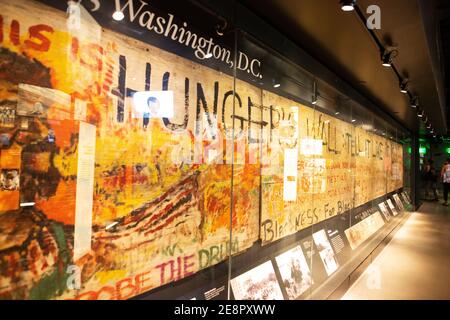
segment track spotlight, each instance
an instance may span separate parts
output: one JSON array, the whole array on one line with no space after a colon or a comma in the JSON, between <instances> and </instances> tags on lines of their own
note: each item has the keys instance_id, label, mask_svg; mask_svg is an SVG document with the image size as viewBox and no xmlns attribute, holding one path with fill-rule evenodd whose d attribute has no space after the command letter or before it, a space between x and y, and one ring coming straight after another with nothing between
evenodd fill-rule
<instances>
[{"instance_id":1,"label":"track spotlight","mask_svg":"<svg viewBox=\"0 0 450 320\"><path fill-rule=\"evenodd\" d=\"M400 92L402 93L406 93L404 94L408 93L407 86L408 88L408 82L407 80L403 80L400 84Z\"/></svg>"},{"instance_id":2,"label":"track spotlight","mask_svg":"<svg viewBox=\"0 0 450 320\"><path fill-rule=\"evenodd\" d=\"M118 21L122 21L123 20L125 16L123 12L118 10L119 11L115 11L112 16L114 20Z\"/></svg>"},{"instance_id":3,"label":"track spotlight","mask_svg":"<svg viewBox=\"0 0 450 320\"><path fill-rule=\"evenodd\" d=\"M381 55L382 65L386 67L391 67L392 63L392 59L397 55L397 51L393 50L394 51L387 51L385 50Z\"/></svg>"},{"instance_id":4,"label":"track spotlight","mask_svg":"<svg viewBox=\"0 0 450 320\"><path fill-rule=\"evenodd\" d=\"M391 67L392 60L391 59L391 55L389 54L385 54L384 56L383 54L382 61L382 65L385 67Z\"/></svg>"},{"instance_id":5,"label":"track spotlight","mask_svg":"<svg viewBox=\"0 0 450 320\"><path fill-rule=\"evenodd\" d=\"M419 104L418 99L418 98L416 95L415 97L411 99L410 104L411 108L417 108Z\"/></svg>"},{"instance_id":6,"label":"track spotlight","mask_svg":"<svg viewBox=\"0 0 450 320\"><path fill-rule=\"evenodd\" d=\"M276 88L278 88L282 85L280 83L275 81L276 80L272 80L273 87Z\"/></svg>"},{"instance_id":7,"label":"track spotlight","mask_svg":"<svg viewBox=\"0 0 450 320\"><path fill-rule=\"evenodd\" d=\"M423 110L419 112L418 111L418 116L419 118L423 118L424 115L424 111Z\"/></svg>"},{"instance_id":8,"label":"track spotlight","mask_svg":"<svg viewBox=\"0 0 450 320\"><path fill-rule=\"evenodd\" d=\"M341 0L340 2L341 6L341 10L346 12L353 11L356 4L356 0Z\"/></svg>"}]
</instances>

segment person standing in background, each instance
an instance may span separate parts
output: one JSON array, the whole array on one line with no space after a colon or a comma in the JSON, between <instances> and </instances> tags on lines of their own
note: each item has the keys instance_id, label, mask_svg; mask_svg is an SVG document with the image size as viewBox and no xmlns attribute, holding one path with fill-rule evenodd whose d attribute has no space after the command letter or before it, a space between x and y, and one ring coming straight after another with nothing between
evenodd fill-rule
<instances>
[{"instance_id":1,"label":"person standing in background","mask_svg":"<svg viewBox=\"0 0 450 320\"><path fill-rule=\"evenodd\" d=\"M425 192L424 196L424 200L428 200L429 194L429 188L428 177L429 165L427 160L424 160L424 161L421 173L422 185Z\"/></svg>"},{"instance_id":2,"label":"person standing in background","mask_svg":"<svg viewBox=\"0 0 450 320\"><path fill-rule=\"evenodd\" d=\"M444 201L443 205L446 206L448 206L448 194L450 190L450 159L447 159L447 160L441 170L441 177L443 184L443 189Z\"/></svg>"},{"instance_id":3,"label":"person standing in background","mask_svg":"<svg viewBox=\"0 0 450 320\"><path fill-rule=\"evenodd\" d=\"M434 162L431 158L425 166L425 172L424 176L426 185L425 193L425 197L428 198L429 192L431 188L432 193L433 191L434 199L431 201L438 201L437 188L437 177L436 170L434 164Z\"/></svg>"}]
</instances>

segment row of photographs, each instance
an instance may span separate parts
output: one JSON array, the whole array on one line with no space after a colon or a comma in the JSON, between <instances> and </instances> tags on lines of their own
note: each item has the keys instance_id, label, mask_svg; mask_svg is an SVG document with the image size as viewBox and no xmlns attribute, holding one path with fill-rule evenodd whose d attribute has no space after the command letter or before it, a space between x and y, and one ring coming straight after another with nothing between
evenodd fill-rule
<instances>
[{"instance_id":1,"label":"row of photographs","mask_svg":"<svg viewBox=\"0 0 450 320\"><path fill-rule=\"evenodd\" d=\"M297 245L275 257L274 261L270 260L232 279L231 286L234 298L238 300L283 300L285 297L282 290L283 287L287 298L291 300L296 299L303 295L314 283L310 268L311 263L306 262L309 255L304 253L301 246ZM405 205L411 206L411 200L406 191L395 195L386 201L379 203L373 213L344 232L352 249L355 250L394 216L405 210ZM328 276L332 275L340 267L335 252L324 228L312 234L313 242Z\"/></svg>"}]
</instances>

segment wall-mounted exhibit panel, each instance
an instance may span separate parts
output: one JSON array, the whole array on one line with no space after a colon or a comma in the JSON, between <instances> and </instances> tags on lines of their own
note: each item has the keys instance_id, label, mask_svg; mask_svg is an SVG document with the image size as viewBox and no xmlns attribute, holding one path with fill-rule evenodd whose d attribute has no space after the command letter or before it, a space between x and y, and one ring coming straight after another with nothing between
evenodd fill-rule
<instances>
[{"instance_id":1,"label":"wall-mounted exhibit panel","mask_svg":"<svg viewBox=\"0 0 450 320\"><path fill-rule=\"evenodd\" d=\"M356 254L385 234L411 206L408 190L409 183L406 133L355 105L349 98L333 100L331 90L293 64L288 75L277 68L287 61L237 30L220 36L216 31L217 18L191 3L181 6L173 1L144 1L122 0L81 4L71 1L0 0L0 221L0 299L229 299L295 299L313 297L316 292L333 292L331 283L346 273ZM111 17L116 10L124 12L124 19L116 22ZM311 103L310 97L318 97L318 104Z\"/></svg>"}]
</instances>

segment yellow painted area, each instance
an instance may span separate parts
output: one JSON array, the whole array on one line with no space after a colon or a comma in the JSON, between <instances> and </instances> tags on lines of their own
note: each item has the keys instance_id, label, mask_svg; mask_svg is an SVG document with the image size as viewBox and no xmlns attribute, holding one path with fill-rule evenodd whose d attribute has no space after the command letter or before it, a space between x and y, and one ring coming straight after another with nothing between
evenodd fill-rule
<instances>
[{"instance_id":1,"label":"yellow painted area","mask_svg":"<svg viewBox=\"0 0 450 320\"><path fill-rule=\"evenodd\" d=\"M111 271L102 271L96 272L95 276L98 281L100 285L106 285L106 284L120 280L126 277L128 271L124 270L113 270Z\"/></svg>"}]
</instances>

